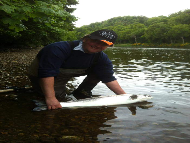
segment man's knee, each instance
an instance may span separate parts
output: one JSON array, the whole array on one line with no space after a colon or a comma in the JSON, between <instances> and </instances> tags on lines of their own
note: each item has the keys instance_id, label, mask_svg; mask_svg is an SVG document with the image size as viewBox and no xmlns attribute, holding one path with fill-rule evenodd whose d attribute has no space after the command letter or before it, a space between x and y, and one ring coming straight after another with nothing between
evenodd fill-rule
<instances>
[{"instance_id":1,"label":"man's knee","mask_svg":"<svg viewBox=\"0 0 190 143\"><path fill-rule=\"evenodd\" d=\"M88 98L92 97L92 93L91 91L100 81L98 77L94 74L91 74L87 75L87 76L79 86L73 93L74 96L79 99L80 98Z\"/></svg>"}]
</instances>

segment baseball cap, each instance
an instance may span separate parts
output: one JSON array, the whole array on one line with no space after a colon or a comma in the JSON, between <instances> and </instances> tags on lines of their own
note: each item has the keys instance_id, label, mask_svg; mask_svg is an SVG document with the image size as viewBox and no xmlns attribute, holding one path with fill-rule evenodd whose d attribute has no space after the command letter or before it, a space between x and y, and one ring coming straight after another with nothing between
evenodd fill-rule
<instances>
[{"instance_id":1,"label":"baseball cap","mask_svg":"<svg viewBox=\"0 0 190 143\"><path fill-rule=\"evenodd\" d=\"M109 45L113 45L115 42L117 38L117 34L113 31L112 30L102 29L104 30L99 30L94 32L90 34L89 35L90 38L92 39L96 39L104 42Z\"/></svg>"}]
</instances>

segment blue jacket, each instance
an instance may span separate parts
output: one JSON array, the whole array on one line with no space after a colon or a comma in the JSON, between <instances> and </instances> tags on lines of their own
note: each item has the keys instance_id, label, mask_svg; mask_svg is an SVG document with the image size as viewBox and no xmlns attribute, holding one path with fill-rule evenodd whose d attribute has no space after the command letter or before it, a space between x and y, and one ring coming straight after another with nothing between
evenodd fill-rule
<instances>
[{"instance_id":1,"label":"blue jacket","mask_svg":"<svg viewBox=\"0 0 190 143\"><path fill-rule=\"evenodd\" d=\"M90 67L91 67L95 54L82 53L84 52L78 50L74 50L71 48L69 43L65 41L60 41L62 42L57 42L46 46L38 53L37 57L39 61L38 76L40 78L57 76L60 68L69 69L86 69ZM113 75L113 66L107 55L103 52L101 52L97 63L92 70L98 76L100 80L104 83L110 82L116 80L116 79ZM78 45L80 41L73 41L76 46Z\"/></svg>"}]
</instances>

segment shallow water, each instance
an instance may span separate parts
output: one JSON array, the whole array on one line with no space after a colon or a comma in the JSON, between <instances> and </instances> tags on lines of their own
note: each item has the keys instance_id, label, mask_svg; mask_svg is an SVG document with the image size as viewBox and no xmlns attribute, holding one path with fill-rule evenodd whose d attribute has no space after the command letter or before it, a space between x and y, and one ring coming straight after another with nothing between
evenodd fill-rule
<instances>
[{"instance_id":1,"label":"shallow water","mask_svg":"<svg viewBox=\"0 0 190 143\"><path fill-rule=\"evenodd\" d=\"M105 51L113 62L115 75L123 89L128 93L135 94L148 94L153 96L150 102L128 105L124 105L109 107L83 108L66 109L50 111L34 112L31 111L34 106L32 99L35 95L31 92L15 92L2 94L0 98L1 105L0 112L1 116L0 121L1 126L0 133L0 142L91 142L128 143L153 142L166 143L175 142L186 143L190 141L190 71L190 49L152 48L110 48ZM104 84L99 83L93 91L93 94L98 95L109 95L114 94ZM79 77L72 83L76 86L85 78L83 77ZM26 78L25 84L29 84ZM11 82L7 84L11 87Z\"/></svg>"}]
</instances>

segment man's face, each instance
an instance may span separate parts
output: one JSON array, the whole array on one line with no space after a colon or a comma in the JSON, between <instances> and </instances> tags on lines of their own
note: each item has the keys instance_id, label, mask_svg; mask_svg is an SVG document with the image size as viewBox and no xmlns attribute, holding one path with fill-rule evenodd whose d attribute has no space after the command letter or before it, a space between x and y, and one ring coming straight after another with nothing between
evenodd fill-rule
<instances>
[{"instance_id":1,"label":"man's face","mask_svg":"<svg viewBox=\"0 0 190 143\"><path fill-rule=\"evenodd\" d=\"M105 43L99 40L92 39L88 38L84 38L86 39L83 39L83 48L85 52L85 53L89 53L90 54L100 52L106 49L109 45L108 45Z\"/></svg>"}]
</instances>

